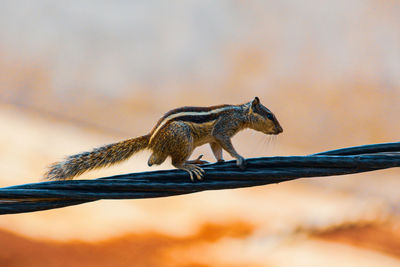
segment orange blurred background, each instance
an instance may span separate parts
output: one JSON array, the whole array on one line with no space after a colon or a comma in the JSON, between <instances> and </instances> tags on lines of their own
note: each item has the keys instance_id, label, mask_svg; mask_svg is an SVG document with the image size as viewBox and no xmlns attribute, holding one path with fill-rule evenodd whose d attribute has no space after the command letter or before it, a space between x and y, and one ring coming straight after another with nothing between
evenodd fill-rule
<instances>
[{"instance_id":1,"label":"orange blurred background","mask_svg":"<svg viewBox=\"0 0 400 267\"><path fill-rule=\"evenodd\" d=\"M0 2L0 187L39 181L47 165L63 157L116 141L147 133L162 114L173 108L186 105L201 106L245 103L256 96L275 113L285 130L276 140L252 131L241 132L233 139L236 149L245 157L284 155L301 155L348 146L397 141L400 133L400 5L398 1L321 0L276 1L82 1L19 0ZM205 192L183 196L156 199L100 201L61 209L0 217L0 266L191 266L400 266L400 182L397 169L337 177L307 179L254 188ZM84 174L83 179L131 172L172 168L169 162L155 168L147 167L148 152L142 152L121 165ZM208 145L195 150L194 158L203 153L206 160L214 161Z\"/></svg>"}]
</instances>

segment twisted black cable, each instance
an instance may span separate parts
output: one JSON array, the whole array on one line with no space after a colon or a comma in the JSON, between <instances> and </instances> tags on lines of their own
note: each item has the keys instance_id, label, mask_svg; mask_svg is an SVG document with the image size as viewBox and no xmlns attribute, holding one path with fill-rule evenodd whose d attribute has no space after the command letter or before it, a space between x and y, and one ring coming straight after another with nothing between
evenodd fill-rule
<instances>
[{"instance_id":1,"label":"twisted black cable","mask_svg":"<svg viewBox=\"0 0 400 267\"><path fill-rule=\"evenodd\" d=\"M239 170L233 161L202 165L206 173L203 181L191 182L186 172L179 170L173 170L133 173L89 180L56 181L27 184L0 188L0 214L6 214L27 212L50 209L80 204L101 199L131 199L164 197L198 192L206 190L215 190L248 187L281 182L300 178L339 175L371 171L395 167L400 167L400 142L394 143L378 144L354 147L328 151L306 156L270 157L248 159L246 170Z\"/></svg>"}]
</instances>

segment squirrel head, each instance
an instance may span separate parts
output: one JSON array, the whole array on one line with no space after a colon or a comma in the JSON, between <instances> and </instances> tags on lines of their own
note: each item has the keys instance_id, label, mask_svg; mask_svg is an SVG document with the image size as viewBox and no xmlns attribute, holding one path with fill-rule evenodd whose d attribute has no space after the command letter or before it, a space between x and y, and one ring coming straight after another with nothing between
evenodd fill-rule
<instances>
[{"instance_id":1,"label":"squirrel head","mask_svg":"<svg viewBox=\"0 0 400 267\"><path fill-rule=\"evenodd\" d=\"M260 103L259 97L255 97L253 100L246 104L247 108L248 106L247 113L249 125L249 128L262 132L266 134L271 134L276 135L283 132L282 128L275 116L270 110Z\"/></svg>"}]
</instances>

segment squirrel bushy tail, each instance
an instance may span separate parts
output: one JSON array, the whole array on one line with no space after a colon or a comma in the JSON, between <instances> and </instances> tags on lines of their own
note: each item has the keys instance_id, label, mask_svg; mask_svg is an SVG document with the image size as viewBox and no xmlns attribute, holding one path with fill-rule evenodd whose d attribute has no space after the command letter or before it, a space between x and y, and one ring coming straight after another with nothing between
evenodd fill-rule
<instances>
[{"instance_id":1,"label":"squirrel bushy tail","mask_svg":"<svg viewBox=\"0 0 400 267\"><path fill-rule=\"evenodd\" d=\"M107 145L94 149L90 152L85 152L67 157L64 161L54 163L49 166L49 170L44 176L45 179L54 180L69 180L87 171L112 165L119 162L126 160L135 153L146 148L149 145L150 135L145 135L140 137L130 139L112 144Z\"/></svg>"}]
</instances>

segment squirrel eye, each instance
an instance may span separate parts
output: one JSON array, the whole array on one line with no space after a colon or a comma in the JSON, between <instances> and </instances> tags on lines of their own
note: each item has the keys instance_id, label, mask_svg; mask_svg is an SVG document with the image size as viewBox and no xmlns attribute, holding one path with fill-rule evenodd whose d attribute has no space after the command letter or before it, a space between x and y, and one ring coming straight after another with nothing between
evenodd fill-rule
<instances>
[{"instance_id":1,"label":"squirrel eye","mask_svg":"<svg viewBox=\"0 0 400 267\"><path fill-rule=\"evenodd\" d=\"M270 112L269 114L268 112L267 117L269 120L273 120L273 116Z\"/></svg>"}]
</instances>

